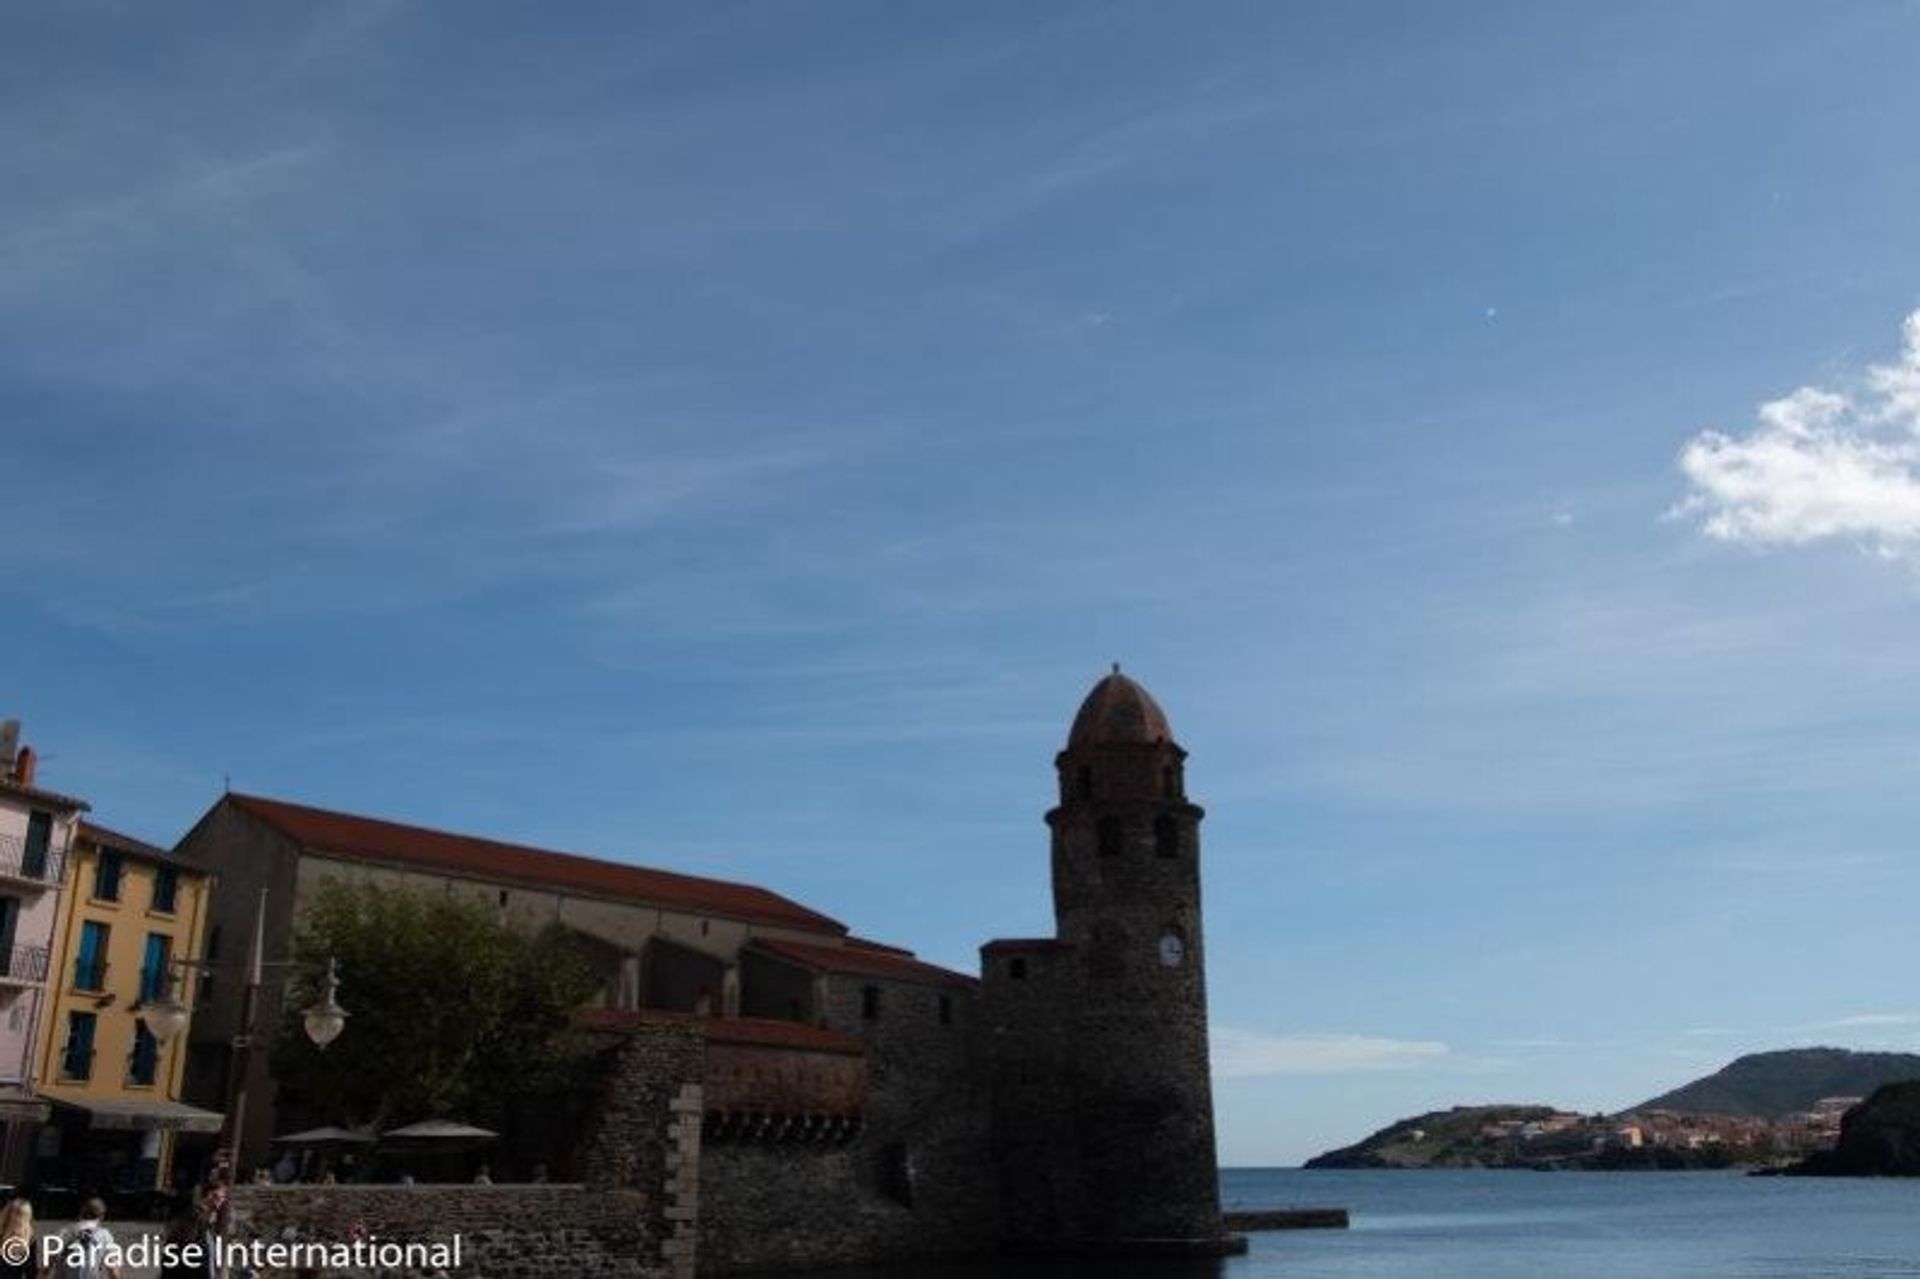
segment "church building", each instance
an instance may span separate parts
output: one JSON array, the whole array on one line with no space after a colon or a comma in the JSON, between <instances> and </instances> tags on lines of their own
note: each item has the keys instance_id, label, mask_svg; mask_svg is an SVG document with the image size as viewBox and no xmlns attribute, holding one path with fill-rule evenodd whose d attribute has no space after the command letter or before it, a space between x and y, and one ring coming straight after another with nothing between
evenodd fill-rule
<instances>
[{"instance_id":1,"label":"church building","mask_svg":"<svg viewBox=\"0 0 1920 1279\"><path fill-rule=\"evenodd\" d=\"M1055 935L987 942L978 977L927 963L907 950L858 937L832 917L762 888L456 835L256 796L226 795L181 842L181 859L218 875L208 957L241 940L264 892L272 937L287 937L325 880L356 879L472 900L529 929L557 923L596 960L603 990L579 1020L611 1061L608 1106L624 1113L653 1095L676 1098L672 1152L614 1161L621 1186L663 1177L672 1206L674 1274L725 1274L987 1251L1225 1254L1245 1245L1222 1229L1209 1071L1197 805L1186 794L1185 758L1158 703L1116 667L1085 698L1054 761L1059 800L1048 814ZM218 1104L238 988L219 982L199 995L189 1079L204 1104ZM256 1078L242 1157L257 1160L287 1119L312 1126L338 1117L276 1115L271 1079ZM588 1159L552 1172L591 1183L604 1174ZM352 972L342 973L341 1002L352 1007Z\"/></svg>"}]
</instances>

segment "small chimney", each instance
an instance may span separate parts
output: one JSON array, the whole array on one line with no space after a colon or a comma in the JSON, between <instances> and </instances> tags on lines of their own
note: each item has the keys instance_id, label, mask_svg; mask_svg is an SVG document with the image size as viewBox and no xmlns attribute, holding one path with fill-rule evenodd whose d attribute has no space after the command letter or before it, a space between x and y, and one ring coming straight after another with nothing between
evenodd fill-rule
<instances>
[{"instance_id":1,"label":"small chimney","mask_svg":"<svg viewBox=\"0 0 1920 1279\"><path fill-rule=\"evenodd\" d=\"M0 720L0 775L10 776L19 744L20 728L20 720L13 718Z\"/></svg>"},{"instance_id":2,"label":"small chimney","mask_svg":"<svg viewBox=\"0 0 1920 1279\"><path fill-rule=\"evenodd\" d=\"M21 746L16 756L13 769L13 779L16 784L23 787L31 787L34 782L36 755L31 746Z\"/></svg>"}]
</instances>

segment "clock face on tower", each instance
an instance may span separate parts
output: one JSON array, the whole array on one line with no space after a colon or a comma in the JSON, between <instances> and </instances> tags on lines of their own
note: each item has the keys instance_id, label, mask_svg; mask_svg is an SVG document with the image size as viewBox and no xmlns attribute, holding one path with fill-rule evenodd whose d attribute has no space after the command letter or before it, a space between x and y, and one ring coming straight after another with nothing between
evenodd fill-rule
<instances>
[{"instance_id":1,"label":"clock face on tower","mask_svg":"<svg viewBox=\"0 0 1920 1279\"><path fill-rule=\"evenodd\" d=\"M1184 958L1185 948L1183 940L1176 932L1166 932L1159 940L1159 957L1162 964L1168 968L1180 966Z\"/></svg>"}]
</instances>

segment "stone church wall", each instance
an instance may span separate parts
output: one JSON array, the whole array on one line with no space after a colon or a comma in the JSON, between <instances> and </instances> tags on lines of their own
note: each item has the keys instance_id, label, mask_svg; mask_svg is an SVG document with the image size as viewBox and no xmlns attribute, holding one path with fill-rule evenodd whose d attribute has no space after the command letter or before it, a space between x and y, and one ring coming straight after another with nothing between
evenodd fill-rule
<instances>
[{"instance_id":1,"label":"stone church wall","mask_svg":"<svg viewBox=\"0 0 1920 1279\"><path fill-rule=\"evenodd\" d=\"M976 1002L971 989L835 976L826 982L826 1025L863 1040L867 1048L867 1096L863 1125L845 1144L711 1142L702 1149L700 1274L721 1275L790 1267L856 1264L991 1251L999 1235L987 1121L987 1090L975 1059L972 1022ZM877 1019L867 1019L867 987L877 990ZM946 996L949 1020L941 1021L940 997Z\"/></svg>"}]
</instances>

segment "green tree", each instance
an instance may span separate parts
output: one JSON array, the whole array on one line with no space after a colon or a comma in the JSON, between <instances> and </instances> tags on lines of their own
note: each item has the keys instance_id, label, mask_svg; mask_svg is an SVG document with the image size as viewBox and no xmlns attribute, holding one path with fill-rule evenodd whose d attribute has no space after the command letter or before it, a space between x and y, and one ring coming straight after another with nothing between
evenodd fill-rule
<instances>
[{"instance_id":1,"label":"green tree","mask_svg":"<svg viewBox=\"0 0 1920 1279\"><path fill-rule=\"evenodd\" d=\"M294 942L295 957L318 967L331 955L340 964L340 1002L350 1013L345 1032L326 1050L315 1048L302 1030L300 1013L317 994L311 982L293 983L272 1051L272 1068L287 1097L320 1121L372 1127L442 1115L482 1121L499 1116L510 1098L565 1088L581 1060L581 1045L572 1031L573 1015L596 988L592 972L565 930L555 924L533 935L515 930L483 903L353 881L327 880L320 886Z\"/></svg>"}]
</instances>

